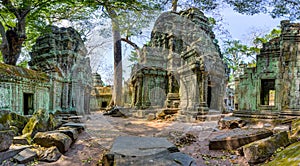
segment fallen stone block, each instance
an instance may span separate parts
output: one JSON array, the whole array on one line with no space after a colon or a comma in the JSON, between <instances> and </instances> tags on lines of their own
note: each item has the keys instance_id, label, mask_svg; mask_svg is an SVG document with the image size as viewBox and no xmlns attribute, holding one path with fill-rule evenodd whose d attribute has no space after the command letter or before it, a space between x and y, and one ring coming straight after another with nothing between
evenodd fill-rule
<instances>
[{"instance_id":1,"label":"fallen stone block","mask_svg":"<svg viewBox=\"0 0 300 166\"><path fill-rule=\"evenodd\" d=\"M240 118L238 117L233 117L230 116L222 118L218 121L219 128L222 129L229 129L240 128L246 125L246 122Z\"/></svg>"},{"instance_id":2,"label":"fallen stone block","mask_svg":"<svg viewBox=\"0 0 300 166\"><path fill-rule=\"evenodd\" d=\"M35 143L40 145L44 147L49 147L56 146L59 150L61 153L65 153L69 148L72 142L72 139L68 136L62 133L55 131L52 131L48 132L38 132L33 139L33 140Z\"/></svg>"},{"instance_id":3,"label":"fallen stone block","mask_svg":"<svg viewBox=\"0 0 300 166\"><path fill-rule=\"evenodd\" d=\"M150 121L155 120L155 114L153 113L149 113L147 116L147 120Z\"/></svg>"},{"instance_id":4,"label":"fallen stone block","mask_svg":"<svg viewBox=\"0 0 300 166\"><path fill-rule=\"evenodd\" d=\"M62 127L69 127L76 128L79 133L81 133L84 129L85 131L86 125L82 123L80 123L69 122L64 124L63 123Z\"/></svg>"},{"instance_id":5,"label":"fallen stone block","mask_svg":"<svg viewBox=\"0 0 300 166\"><path fill-rule=\"evenodd\" d=\"M286 147L290 143L289 140L288 135L286 131L279 133L267 138L253 142L244 146L243 147L243 152L245 157L249 164L254 164L263 162L269 158L278 148L282 147Z\"/></svg>"},{"instance_id":6,"label":"fallen stone block","mask_svg":"<svg viewBox=\"0 0 300 166\"><path fill-rule=\"evenodd\" d=\"M9 150L2 152L0 152L0 164L5 160L12 158L14 156L26 148L28 148L31 146L11 146L9 149Z\"/></svg>"},{"instance_id":7,"label":"fallen stone block","mask_svg":"<svg viewBox=\"0 0 300 166\"><path fill-rule=\"evenodd\" d=\"M52 162L54 162L58 160L61 156L62 155L56 146L51 146L53 147L47 148L42 147L37 150L38 158L39 161Z\"/></svg>"},{"instance_id":8,"label":"fallen stone block","mask_svg":"<svg viewBox=\"0 0 300 166\"><path fill-rule=\"evenodd\" d=\"M3 130L5 131L0 131L0 152L3 151L8 150L11 145L13 142L14 131L10 130Z\"/></svg>"},{"instance_id":9,"label":"fallen stone block","mask_svg":"<svg viewBox=\"0 0 300 166\"><path fill-rule=\"evenodd\" d=\"M72 140L73 143L78 137L78 130L77 132L76 128L66 127L60 127L57 131L64 134L68 135Z\"/></svg>"},{"instance_id":10,"label":"fallen stone block","mask_svg":"<svg viewBox=\"0 0 300 166\"><path fill-rule=\"evenodd\" d=\"M37 153L34 151L27 148L25 149L20 152L15 156L12 158L18 163L23 164L33 161L37 158Z\"/></svg>"},{"instance_id":11,"label":"fallen stone block","mask_svg":"<svg viewBox=\"0 0 300 166\"><path fill-rule=\"evenodd\" d=\"M149 137L122 136L121 136L116 138L111 149L109 153L104 156L104 165L107 166L112 164L119 165L179 165L177 164L184 165L192 165L192 166L196 165L194 159L187 155L183 153L179 152L176 146L175 146L166 139L167 138Z\"/></svg>"},{"instance_id":12,"label":"fallen stone block","mask_svg":"<svg viewBox=\"0 0 300 166\"><path fill-rule=\"evenodd\" d=\"M266 166L285 165L289 166L298 165L300 162L300 142L297 142L290 145L274 156L273 160L268 163L264 164Z\"/></svg>"},{"instance_id":13,"label":"fallen stone block","mask_svg":"<svg viewBox=\"0 0 300 166\"><path fill-rule=\"evenodd\" d=\"M236 128L218 136L217 136L209 141L209 149L212 150L233 150L238 148L249 143L265 138L272 135L273 134L272 131L265 129L244 129Z\"/></svg>"}]
</instances>

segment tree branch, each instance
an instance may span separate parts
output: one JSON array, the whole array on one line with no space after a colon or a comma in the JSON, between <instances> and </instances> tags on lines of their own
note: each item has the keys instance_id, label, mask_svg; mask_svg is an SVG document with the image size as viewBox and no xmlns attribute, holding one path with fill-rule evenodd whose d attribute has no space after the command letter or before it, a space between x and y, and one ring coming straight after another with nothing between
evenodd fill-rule
<instances>
[{"instance_id":1,"label":"tree branch","mask_svg":"<svg viewBox=\"0 0 300 166\"><path fill-rule=\"evenodd\" d=\"M127 38L121 38L121 41L123 41L127 43L133 47L133 48L139 52L140 50L140 48L136 45L138 44L136 44Z\"/></svg>"},{"instance_id":2,"label":"tree branch","mask_svg":"<svg viewBox=\"0 0 300 166\"><path fill-rule=\"evenodd\" d=\"M2 0L2 4L11 12L19 19L20 19L20 16L18 12L17 11L17 10L12 4L10 0Z\"/></svg>"}]
</instances>

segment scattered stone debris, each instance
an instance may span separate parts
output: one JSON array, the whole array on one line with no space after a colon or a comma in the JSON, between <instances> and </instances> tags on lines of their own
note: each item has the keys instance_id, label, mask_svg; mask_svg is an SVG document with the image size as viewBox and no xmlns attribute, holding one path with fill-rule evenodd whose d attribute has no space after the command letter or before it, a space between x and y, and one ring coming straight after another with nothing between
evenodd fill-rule
<instances>
[{"instance_id":1,"label":"scattered stone debris","mask_svg":"<svg viewBox=\"0 0 300 166\"><path fill-rule=\"evenodd\" d=\"M235 117L230 116L222 118L218 121L219 128L222 129L229 129L240 128L246 125L246 122L240 118L239 117Z\"/></svg>"},{"instance_id":2,"label":"scattered stone debris","mask_svg":"<svg viewBox=\"0 0 300 166\"><path fill-rule=\"evenodd\" d=\"M224 134L217 136L209 141L209 149L212 150L233 150L238 148L251 142L253 142L267 137L273 135L272 131L265 129L243 129L238 128L231 130Z\"/></svg>"},{"instance_id":3,"label":"scattered stone debris","mask_svg":"<svg viewBox=\"0 0 300 166\"><path fill-rule=\"evenodd\" d=\"M175 145L180 147L192 144L194 142L197 140L197 137L192 134L188 133L187 133L183 134L183 135L176 138L175 141Z\"/></svg>"},{"instance_id":4,"label":"scattered stone debris","mask_svg":"<svg viewBox=\"0 0 300 166\"><path fill-rule=\"evenodd\" d=\"M168 165L184 165L195 166L196 164L194 159L187 155L183 153L179 152L176 146L169 142L166 138L150 137L123 136L121 136L116 138L111 149L109 153L104 156L104 166L117 165L123 166L128 165L163 165L161 166Z\"/></svg>"},{"instance_id":5,"label":"scattered stone debris","mask_svg":"<svg viewBox=\"0 0 300 166\"><path fill-rule=\"evenodd\" d=\"M13 142L13 140L14 132L11 130L3 130L5 131L0 131L0 141L1 139L0 146L0 152L9 149L9 148Z\"/></svg>"},{"instance_id":6,"label":"scattered stone debris","mask_svg":"<svg viewBox=\"0 0 300 166\"><path fill-rule=\"evenodd\" d=\"M128 117L123 113L122 113L118 107L113 107L113 108L103 114L104 115L109 115L113 117Z\"/></svg>"}]
</instances>

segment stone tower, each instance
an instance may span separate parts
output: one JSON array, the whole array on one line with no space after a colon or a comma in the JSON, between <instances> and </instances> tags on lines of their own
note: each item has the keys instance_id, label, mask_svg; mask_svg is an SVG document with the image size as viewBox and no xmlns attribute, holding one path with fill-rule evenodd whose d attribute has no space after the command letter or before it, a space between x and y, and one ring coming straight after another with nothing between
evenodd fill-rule
<instances>
[{"instance_id":1,"label":"stone tower","mask_svg":"<svg viewBox=\"0 0 300 166\"><path fill-rule=\"evenodd\" d=\"M50 81L52 82L50 90L50 96L51 96L49 109L54 111L58 110L63 111L75 111L79 114L89 113L89 107L90 93L92 85L92 76L89 58L86 57L87 51L81 38L79 33L72 28L59 28L51 25L46 33L38 38L30 54L31 56L31 60L29 64L32 69L45 72L50 76Z\"/></svg>"}]
</instances>

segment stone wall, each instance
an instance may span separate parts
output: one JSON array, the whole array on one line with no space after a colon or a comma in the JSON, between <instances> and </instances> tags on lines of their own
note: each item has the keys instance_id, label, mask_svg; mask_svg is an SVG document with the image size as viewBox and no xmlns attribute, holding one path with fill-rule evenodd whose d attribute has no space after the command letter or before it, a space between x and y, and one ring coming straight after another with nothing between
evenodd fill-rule
<instances>
[{"instance_id":1,"label":"stone wall","mask_svg":"<svg viewBox=\"0 0 300 166\"><path fill-rule=\"evenodd\" d=\"M109 105L111 101L112 97L112 87L110 86L104 86L102 79L101 81L101 76L98 74L93 74L93 87L91 91L90 107L92 111L98 111L96 110L106 109Z\"/></svg>"},{"instance_id":2,"label":"stone wall","mask_svg":"<svg viewBox=\"0 0 300 166\"><path fill-rule=\"evenodd\" d=\"M257 54L257 67L251 68L244 67L242 75L236 80L237 85L236 90L236 96L237 100L235 101L236 109L242 112L280 114L284 113L293 114L299 114L300 104L299 96L300 94L300 58L300 23L291 23L288 21L282 21L281 26L282 32L279 38L275 38L264 44L258 56Z\"/></svg>"},{"instance_id":3,"label":"stone wall","mask_svg":"<svg viewBox=\"0 0 300 166\"><path fill-rule=\"evenodd\" d=\"M49 94L50 96L49 90L50 86L49 81L49 77L45 73L39 72L32 70L14 66L4 64L0 63L0 110L7 110L12 111L18 113L22 115L27 115L32 114L35 110L42 109L49 109Z\"/></svg>"}]
</instances>

